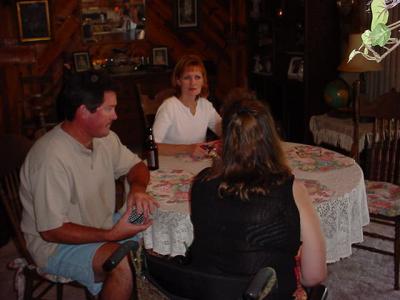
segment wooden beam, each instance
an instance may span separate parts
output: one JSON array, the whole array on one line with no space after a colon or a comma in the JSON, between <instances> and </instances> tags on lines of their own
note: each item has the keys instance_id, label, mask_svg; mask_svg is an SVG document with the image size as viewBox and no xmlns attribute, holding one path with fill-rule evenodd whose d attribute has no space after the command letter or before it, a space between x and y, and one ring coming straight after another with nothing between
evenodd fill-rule
<instances>
[{"instance_id":1,"label":"wooden beam","mask_svg":"<svg viewBox=\"0 0 400 300\"><path fill-rule=\"evenodd\" d=\"M42 52L38 58L38 62L35 66L33 70L33 74L38 76L42 76L46 73L48 69L56 59L63 51L69 44L72 37L80 28L80 24L79 20L75 17L72 16L67 18L60 28L56 31L55 36L53 41L49 43L45 50Z\"/></svg>"}]
</instances>

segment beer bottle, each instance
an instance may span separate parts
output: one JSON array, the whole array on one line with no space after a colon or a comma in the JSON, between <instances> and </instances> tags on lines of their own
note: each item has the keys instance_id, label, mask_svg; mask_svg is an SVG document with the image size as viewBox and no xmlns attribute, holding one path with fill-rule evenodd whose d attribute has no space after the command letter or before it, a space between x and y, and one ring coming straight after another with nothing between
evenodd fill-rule
<instances>
[{"instance_id":1,"label":"beer bottle","mask_svg":"<svg viewBox=\"0 0 400 300\"><path fill-rule=\"evenodd\" d=\"M156 170L159 168L158 153L158 149L153 137L152 128L150 127L149 126L148 131L146 150L146 154L148 169L151 170Z\"/></svg>"}]
</instances>

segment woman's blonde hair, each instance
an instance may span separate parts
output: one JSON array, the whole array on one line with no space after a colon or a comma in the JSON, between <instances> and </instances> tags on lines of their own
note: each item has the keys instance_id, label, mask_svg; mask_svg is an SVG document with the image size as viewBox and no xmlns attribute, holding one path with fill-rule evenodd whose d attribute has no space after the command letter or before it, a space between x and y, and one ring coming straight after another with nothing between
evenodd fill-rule
<instances>
[{"instance_id":1,"label":"woman's blonde hair","mask_svg":"<svg viewBox=\"0 0 400 300\"><path fill-rule=\"evenodd\" d=\"M181 93L181 89L177 82L181 77L186 70L194 67L199 68L202 74L203 78L203 85L200 92L199 97L208 97L208 83L206 70L204 65L202 61L199 56L195 55L186 55L181 57L175 66L172 76L172 85L176 91L176 96L180 97Z\"/></svg>"}]
</instances>

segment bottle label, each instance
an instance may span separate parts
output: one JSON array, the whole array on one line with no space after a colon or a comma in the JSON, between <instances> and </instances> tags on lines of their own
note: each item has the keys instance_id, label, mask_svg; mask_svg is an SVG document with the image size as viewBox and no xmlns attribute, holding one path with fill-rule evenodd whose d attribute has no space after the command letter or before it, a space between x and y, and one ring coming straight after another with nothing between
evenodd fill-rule
<instances>
[{"instance_id":1,"label":"bottle label","mask_svg":"<svg viewBox=\"0 0 400 300\"><path fill-rule=\"evenodd\" d=\"M157 170L159 168L158 159L158 154L156 150L150 150L148 153L147 158L148 168L151 170Z\"/></svg>"}]
</instances>

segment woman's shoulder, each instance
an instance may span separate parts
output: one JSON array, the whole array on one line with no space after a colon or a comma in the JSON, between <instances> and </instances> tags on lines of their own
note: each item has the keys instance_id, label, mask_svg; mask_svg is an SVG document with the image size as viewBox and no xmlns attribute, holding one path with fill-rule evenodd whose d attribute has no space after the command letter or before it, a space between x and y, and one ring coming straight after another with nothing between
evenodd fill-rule
<instances>
[{"instance_id":1,"label":"woman's shoulder","mask_svg":"<svg viewBox=\"0 0 400 300\"><path fill-rule=\"evenodd\" d=\"M305 184L301 181L297 179L294 179L293 182L293 193L296 194L301 194L308 193Z\"/></svg>"},{"instance_id":2,"label":"woman's shoulder","mask_svg":"<svg viewBox=\"0 0 400 300\"><path fill-rule=\"evenodd\" d=\"M179 101L177 97L176 96L172 96L167 98L166 98L162 103L160 107L173 106L177 105L178 103L179 105Z\"/></svg>"},{"instance_id":3,"label":"woman's shoulder","mask_svg":"<svg viewBox=\"0 0 400 300\"><path fill-rule=\"evenodd\" d=\"M164 100L158 109L157 113L173 113L176 111L180 101L174 96L173 96Z\"/></svg>"},{"instance_id":4,"label":"woman's shoulder","mask_svg":"<svg viewBox=\"0 0 400 300\"><path fill-rule=\"evenodd\" d=\"M207 105L207 106L211 105L212 107L212 105L211 101L204 97L199 97L197 100L198 103L202 105Z\"/></svg>"},{"instance_id":5,"label":"woman's shoulder","mask_svg":"<svg viewBox=\"0 0 400 300\"><path fill-rule=\"evenodd\" d=\"M219 179L218 177L214 178L209 178L210 173L211 171L211 167L208 167L204 169L197 174L194 179L194 184L206 185L212 182L218 181Z\"/></svg>"},{"instance_id":6,"label":"woman's shoulder","mask_svg":"<svg viewBox=\"0 0 400 300\"><path fill-rule=\"evenodd\" d=\"M195 177L194 181L196 182L200 181L204 181L204 180L207 176L209 173L211 168L209 167L208 167L204 169L199 172Z\"/></svg>"},{"instance_id":7,"label":"woman's shoulder","mask_svg":"<svg viewBox=\"0 0 400 300\"><path fill-rule=\"evenodd\" d=\"M206 99L207 98L200 97L197 101L199 107L203 110L208 112L213 111L215 111L215 108L213 104L210 100Z\"/></svg>"},{"instance_id":8,"label":"woman's shoulder","mask_svg":"<svg viewBox=\"0 0 400 300\"><path fill-rule=\"evenodd\" d=\"M295 202L299 209L300 208L306 206L310 206L311 202L312 202L309 194L307 189L305 185L302 181L295 179L293 183L293 187L292 190Z\"/></svg>"}]
</instances>

